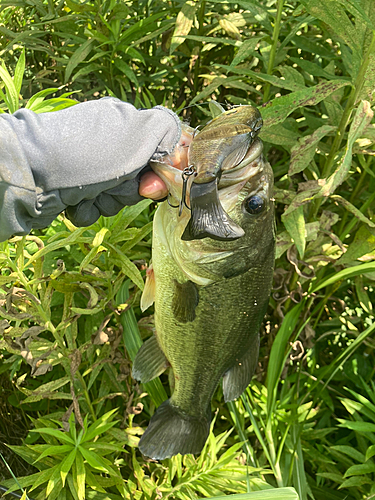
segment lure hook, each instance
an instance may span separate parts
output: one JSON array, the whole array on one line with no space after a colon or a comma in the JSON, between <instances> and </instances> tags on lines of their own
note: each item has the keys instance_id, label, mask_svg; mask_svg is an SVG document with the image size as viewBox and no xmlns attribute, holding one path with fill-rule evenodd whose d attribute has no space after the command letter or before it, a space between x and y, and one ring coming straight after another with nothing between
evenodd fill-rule
<instances>
[{"instance_id":1,"label":"lure hook","mask_svg":"<svg viewBox=\"0 0 375 500\"><path fill-rule=\"evenodd\" d=\"M191 210L191 208L187 205L186 201L187 185L189 177L193 175L196 175L196 171L194 166L192 165L187 166L189 167L185 167L182 173L183 186L182 187L182 195L179 207L179 216L181 216L184 206L189 210Z\"/></svg>"},{"instance_id":2,"label":"lure hook","mask_svg":"<svg viewBox=\"0 0 375 500\"><path fill-rule=\"evenodd\" d=\"M183 184L182 189L182 193L181 200L179 204L180 205L173 205L170 201L170 193L168 193L167 201L170 207L175 208L179 208L179 215L180 217L185 206L188 210L192 209L187 205L186 200L187 186L188 180L191 175L196 175L196 171L193 165L189 165L188 167L184 168L181 175L182 175Z\"/></svg>"}]
</instances>

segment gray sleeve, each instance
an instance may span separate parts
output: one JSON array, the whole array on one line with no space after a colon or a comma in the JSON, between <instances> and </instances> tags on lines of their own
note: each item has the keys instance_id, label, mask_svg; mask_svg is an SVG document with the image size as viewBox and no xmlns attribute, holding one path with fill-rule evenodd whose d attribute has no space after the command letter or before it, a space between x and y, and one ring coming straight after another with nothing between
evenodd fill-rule
<instances>
[{"instance_id":1,"label":"gray sleeve","mask_svg":"<svg viewBox=\"0 0 375 500\"><path fill-rule=\"evenodd\" d=\"M125 205L133 204L141 199L138 193L139 174L151 158L157 158L172 151L180 138L181 131L179 119L174 113L160 106L147 110L138 110L131 105L114 98L104 98L97 101L89 101L57 112L38 114L23 108L12 115L0 114L0 242L14 235L25 235L33 228L46 227L64 209L76 225L90 225L101 215L114 215Z\"/></svg>"}]
</instances>

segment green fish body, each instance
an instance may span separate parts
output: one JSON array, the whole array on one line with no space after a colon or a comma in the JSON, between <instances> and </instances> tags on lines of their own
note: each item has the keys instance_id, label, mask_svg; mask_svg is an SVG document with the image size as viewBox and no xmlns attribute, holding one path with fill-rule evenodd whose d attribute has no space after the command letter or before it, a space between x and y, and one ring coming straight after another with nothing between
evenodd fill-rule
<instances>
[{"instance_id":1,"label":"green fish body","mask_svg":"<svg viewBox=\"0 0 375 500\"><path fill-rule=\"evenodd\" d=\"M244 235L238 239L223 241L207 238L186 241L181 238L191 215L185 207L182 215L166 201L159 205L154 220L153 247L152 253L155 288L155 335L143 344L134 362L133 377L144 383L159 375L170 365L174 373L175 385L173 395L158 408L138 446L143 454L154 459L163 459L177 454L200 453L209 434L211 398L222 377L225 401L237 399L250 382L258 361L259 329L267 307L272 282L275 241L274 212L272 197L273 176L271 167L263 158L261 142L256 138L238 165L233 162L232 170L229 165L221 174L218 192L220 203L227 214L243 230ZM167 182L171 181L172 169L159 164L153 167ZM170 190L178 197L178 189L175 182Z\"/></svg>"}]
</instances>

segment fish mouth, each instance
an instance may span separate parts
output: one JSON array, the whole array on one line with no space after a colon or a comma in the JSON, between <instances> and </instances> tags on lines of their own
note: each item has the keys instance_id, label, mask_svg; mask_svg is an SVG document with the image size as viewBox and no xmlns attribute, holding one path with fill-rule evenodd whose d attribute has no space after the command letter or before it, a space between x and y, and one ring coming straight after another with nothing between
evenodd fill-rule
<instances>
[{"instance_id":1,"label":"fish mouth","mask_svg":"<svg viewBox=\"0 0 375 500\"><path fill-rule=\"evenodd\" d=\"M179 216L183 211L185 218L190 215L190 218L181 237L182 240L187 241L202 239L207 237L215 240L226 241L236 240L244 235L244 230L232 220L227 213L236 202L237 196L248 181L254 176L258 174L262 167L262 157L263 145L261 139L255 138L252 142L242 160L231 168L225 168L219 177L215 177L212 181L199 184L194 182L194 174L186 180L186 195L182 196L184 182L183 177L183 171L188 166L188 162L174 162L172 157L167 157L161 161L151 161L150 164L155 173L160 176L167 186L169 191L169 204L176 207L180 206ZM181 200L186 203L181 211ZM189 127L188 133L192 134L193 130ZM187 210L191 209L191 215Z\"/></svg>"},{"instance_id":2,"label":"fish mouth","mask_svg":"<svg viewBox=\"0 0 375 500\"><path fill-rule=\"evenodd\" d=\"M220 241L231 241L241 238L245 233L243 229L231 219L227 212L236 202L237 196L249 179L259 173L262 166L262 153L263 147L262 142L256 138L249 148L242 161L231 169L227 169L221 172L220 182L217 178L209 182L203 183L192 183L190 189L190 194L191 216L181 238L184 242L198 239L209 238Z\"/></svg>"}]
</instances>

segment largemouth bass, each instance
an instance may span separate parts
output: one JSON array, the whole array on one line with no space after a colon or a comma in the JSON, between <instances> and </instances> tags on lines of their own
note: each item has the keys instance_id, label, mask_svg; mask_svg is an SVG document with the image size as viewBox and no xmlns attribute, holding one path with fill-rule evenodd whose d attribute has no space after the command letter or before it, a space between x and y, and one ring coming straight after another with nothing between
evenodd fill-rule
<instances>
[{"instance_id":1,"label":"largemouth bass","mask_svg":"<svg viewBox=\"0 0 375 500\"><path fill-rule=\"evenodd\" d=\"M150 290L154 290L156 334L145 342L136 356L133 367L133 377L144 383L158 376L169 366L173 370L175 385L173 395L157 409L139 443L140 451L148 457L161 460L177 454L200 453L208 437L211 417L210 404L213 395L222 377L225 402L238 398L250 382L257 364L259 347L259 329L267 307L272 282L275 241L274 212L272 196L273 176L271 167L263 157L261 141L254 137L249 140L245 152L241 140L236 147L218 148L216 157L208 152L208 161L204 162L204 153L200 153L200 163L196 168L198 180L202 171L212 173L217 190L217 203L232 222L241 229L243 235L235 239L182 239L191 218L190 211L185 206L181 214L177 207L183 187L181 171L166 163L155 163L151 166L169 186L172 200L160 204L154 218L152 259L153 273L149 276L142 299L144 308L151 304ZM214 131L213 125L234 117L230 111L224 113L209 124L209 130ZM212 227L212 198L206 205L207 225ZM200 135L205 133L205 127L191 142L189 153L194 153ZM241 112L253 117L255 112L251 106L242 106ZM187 203L192 201L191 191L194 180L192 175L189 179ZM189 162L194 161L194 154L189 154ZM230 141L237 135L228 136ZM198 202L203 207L203 199Z\"/></svg>"}]
</instances>

